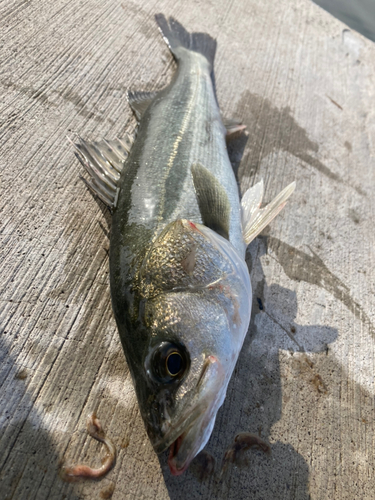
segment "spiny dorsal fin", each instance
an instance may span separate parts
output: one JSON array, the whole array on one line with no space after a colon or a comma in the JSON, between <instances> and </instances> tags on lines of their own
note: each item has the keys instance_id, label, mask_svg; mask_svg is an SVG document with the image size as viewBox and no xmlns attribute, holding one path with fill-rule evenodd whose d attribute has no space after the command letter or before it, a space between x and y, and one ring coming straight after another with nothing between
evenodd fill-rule
<instances>
[{"instance_id":1,"label":"spiny dorsal fin","mask_svg":"<svg viewBox=\"0 0 375 500\"><path fill-rule=\"evenodd\" d=\"M127 91L127 99L132 109L135 114L137 119L140 120L142 116L156 96L159 95L157 91L152 92L134 91Z\"/></svg>"},{"instance_id":2,"label":"spiny dorsal fin","mask_svg":"<svg viewBox=\"0 0 375 500\"><path fill-rule=\"evenodd\" d=\"M287 200L294 191L296 186L295 182L291 183L282 191L264 208L259 208L262 202L264 190L263 181L262 179L261 181L246 191L241 201L242 220L243 240L248 244L272 221L285 205Z\"/></svg>"},{"instance_id":3,"label":"spiny dorsal fin","mask_svg":"<svg viewBox=\"0 0 375 500\"><path fill-rule=\"evenodd\" d=\"M194 186L201 215L203 224L227 239L229 238L229 229L230 213L231 209L227 194L223 187L211 172L199 164L194 164L191 168Z\"/></svg>"},{"instance_id":4,"label":"spiny dorsal fin","mask_svg":"<svg viewBox=\"0 0 375 500\"><path fill-rule=\"evenodd\" d=\"M118 184L119 178L133 141L128 135L123 138L109 141L105 140L93 142L86 141L78 137L79 141L76 145L69 137L68 139L73 145L76 151L76 156L90 176L90 179L81 178L92 191L111 209L116 207L119 191Z\"/></svg>"}]
</instances>

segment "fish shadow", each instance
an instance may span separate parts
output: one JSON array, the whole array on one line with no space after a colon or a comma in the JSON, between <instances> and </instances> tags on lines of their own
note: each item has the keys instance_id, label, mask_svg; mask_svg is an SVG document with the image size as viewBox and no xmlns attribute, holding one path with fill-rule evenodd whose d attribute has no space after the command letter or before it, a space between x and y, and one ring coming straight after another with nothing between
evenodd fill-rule
<instances>
[{"instance_id":1,"label":"fish shadow","mask_svg":"<svg viewBox=\"0 0 375 500\"><path fill-rule=\"evenodd\" d=\"M295 291L273 284L267 284L260 257L267 254L267 238L261 237L250 245L246 259L252 276L253 298L251 322L238 362L228 388L226 399L218 414L214 430L204 452L213 456L216 462L215 471L205 476L204 462L195 460L184 474L178 477L171 476L167 463L167 453L160 455L159 460L170 499L221 498L274 500L278 498L309 499L309 468L307 463L294 447L280 441L272 443L270 456L255 448L248 450L244 463L228 463L226 469L222 474L225 453L239 432L248 432L256 434L269 443L273 426L281 419L283 403L280 364L280 349L295 353L306 353L306 370L311 370L311 390L325 394L326 388L322 379L310 368L307 353L324 353L330 344L336 340L338 333L336 329L321 325L301 325L296 322L298 305Z\"/></svg>"}]
</instances>

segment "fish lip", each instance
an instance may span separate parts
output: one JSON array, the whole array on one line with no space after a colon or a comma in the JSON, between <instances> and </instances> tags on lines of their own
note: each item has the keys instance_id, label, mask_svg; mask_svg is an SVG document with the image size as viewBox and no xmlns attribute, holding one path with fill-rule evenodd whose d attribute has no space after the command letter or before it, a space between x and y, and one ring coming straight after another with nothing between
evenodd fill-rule
<instances>
[{"instance_id":1,"label":"fish lip","mask_svg":"<svg viewBox=\"0 0 375 500\"><path fill-rule=\"evenodd\" d=\"M213 379L213 383L203 388L203 393L200 394L200 399L191 412L188 418L181 418L182 423L171 436L174 436L173 440L164 441L169 443L170 449L168 463L172 475L177 476L181 475L188 467L193 459L206 444L211 434L216 417L217 412L222 403L223 399L216 397L218 385L222 387L224 380L224 372L218 359L214 356L210 355L206 359L197 383L197 390L202 389L202 383L206 378ZM182 453L179 452L181 447L183 448ZM208 393L204 390L208 388ZM188 414L187 410L184 415Z\"/></svg>"},{"instance_id":2,"label":"fish lip","mask_svg":"<svg viewBox=\"0 0 375 500\"><path fill-rule=\"evenodd\" d=\"M181 475L188 467L193 457L188 456L188 457L185 461L182 467L178 468L177 467L173 460L174 458L178 453L179 448L182 440L185 433L184 433L176 439L172 444L170 447L170 451L168 459L168 464L172 475L177 476Z\"/></svg>"},{"instance_id":3,"label":"fish lip","mask_svg":"<svg viewBox=\"0 0 375 500\"><path fill-rule=\"evenodd\" d=\"M198 401L186 408L179 420L175 428L166 433L161 439L152 442L155 453L159 454L163 452L177 441L181 436L186 435L199 420L204 421L208 414L212 414L216 406L214 397L211 404L208 397L210 393L216 395L216 388L221 387L225 376L221 364L215 356L208 355L203 365L200 375L198 379L196 388L200 391L202 382L212 369L215 371L215 387L210 389L209 393L205 395L200 394Z\"/></svg>"},{"instance_id":4,"label":"fish lip","mask_svg":"<svg viewBox=\"0 0 375 500\"><path fill-rule=\"evenodd\" d=\"M205 403L204 405L197 403L193 409L190 407L185 411L180 419L181 423L172 431L163 436L163 438L153 443L152 444L155 452L158 454L162 453L175 443L178 439L189 431L194 425L201 415L205 413L207 409L207 404ZM189 414L188 418L185 416Z\"/></svg>"},{"instance_id":5,"label":"fish lip","mask_svg":"<svg viewBox=\"0 0 375 500\"><path fill-rule=\"evenodd\" d=\"M181 475L189 466L191 462L200 450L203 448L207 441L207 438L205 441L201 439L202 435L202 429L207 427L211 421L213 416L216 416L217 405L214 402L214 404L206 406L205 410L196 417L190 424L186 426L183 433L178 436L176 440L171 443L168 461L169 468L172 475L177 476ZM182 459L179 456L179 452L184 443L184 440L187 439L191 431L193 432L193 437L192 444L189 449L180 465L177 466L178 461ZM209 435L212 434L210 430Z\"/></svg>"},{"instance_id":6,"label":"fish lip","mask_svg":"<svg viewBox=\"0 0 375 500\"><path fill-rule=\"evenodd\" d=\"M178 456L178 453L181 446L191 430L197 425L200 427L203 425L208 408L202 413L204 414L199 415L185 428L183 433L178 436L176 440L172 442L170 446L170 450L168 460L168 464L172 475L177 476L181 475L189 466L191 462L195 456L198 450L199 446L193 446L183 462L182 466L178 467L174 459Z\"/></svg>"}]
</instances>

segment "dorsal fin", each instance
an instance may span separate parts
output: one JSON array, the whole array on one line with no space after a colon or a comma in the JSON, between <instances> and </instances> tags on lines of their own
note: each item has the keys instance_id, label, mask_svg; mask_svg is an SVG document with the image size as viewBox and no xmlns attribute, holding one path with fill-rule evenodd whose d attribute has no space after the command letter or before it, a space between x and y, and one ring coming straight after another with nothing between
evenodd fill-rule
<instances>
[{"instance_id":1,"label":"dorsal fin","mask_svg":"<svg viewBox=\"0 0 375 500\"><path fill-rule=\"evenodd\" d=\"M117 138L111 141L105 140L93 142L87 141L78 137L79 141L76 145L69 137L68 139L73 145L76 151L76 155L79 160L90 176L90 179L81 177L86 184L111 210L116 208L119 191L118 182L133 141L131 137L127 135L121 139Z\"/></svg>"},{"instance_id":2,"label":"dorsal fin","mask_svg":"<svg viewBox=\"0 0 375 500\"><path fill-rule=\"evenodd\" d=\"M199 164L194 164L191 168L194 186L201 215L203 224L216 232L225 238L229 240L229 225L231 208L226 191L213 174Z\"/></svg>"},{"instance_id":3,"label":"dorsal fin","mask_svg":"<svg viewBox=\"0 0 375 500\"><path fill-rule=\"evenodd\" d=\"M127 99L132 109L135 114L137 119L140 120L142 116L158 93L157 91L152 92L134 91L127 91Z\"/></svg>"}]
</instances>

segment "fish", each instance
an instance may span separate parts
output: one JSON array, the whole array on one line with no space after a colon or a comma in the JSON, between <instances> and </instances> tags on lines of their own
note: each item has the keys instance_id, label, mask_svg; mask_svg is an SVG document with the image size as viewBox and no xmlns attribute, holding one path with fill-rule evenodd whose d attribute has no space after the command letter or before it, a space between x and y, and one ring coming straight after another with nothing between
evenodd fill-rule
<instances>
[{"instance_id":1,"label":"fish","mask_svg":"<svg viewBox=\"0 0 375 500\"><path fill-rule=\"evenodd\" d=\"M170 448L168 463L172 475L181 475L209 440L249 326L252 300L251 284L245 256L247 246L280 211L295 188L295 181L289 185L266 207L261 208L264 189L262 180L247 191L240 201L238 185L227 152L227 135L243 131L244 126L234 121L225 126L217 101L213 79L214 60L217 42L207 33L189 32L175 19L157 13L156 23L176 62L176 70L170 83L164 88L155 92L128 91L127 99L138 121L135 138L125 137L91 142L79 138L75 146L77 155L90 177L84 179L89 188L110 208L112 214L109 259L112 306L125 356L131 373L143 421L153 448L158 455Z\"/></svg>"}]
</instances>

